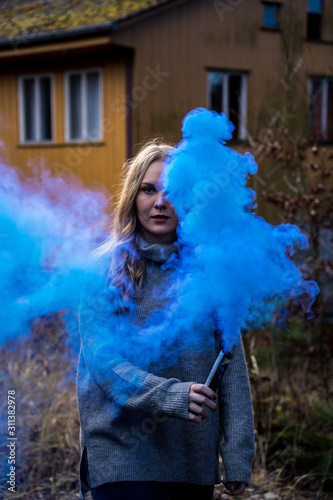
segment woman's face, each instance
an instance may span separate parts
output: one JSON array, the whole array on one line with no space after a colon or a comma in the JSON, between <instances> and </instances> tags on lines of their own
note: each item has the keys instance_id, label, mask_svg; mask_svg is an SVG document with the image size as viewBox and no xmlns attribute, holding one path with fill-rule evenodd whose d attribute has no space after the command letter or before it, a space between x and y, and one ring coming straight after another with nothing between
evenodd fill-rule
<instances>
[{"instance_id":1,"label":"woman's face","mask_svg":"<svg viewBox=\"0 0 333 500\"><path fill-rule=\"evenodd\" d=\"M176 229L179 221L174 208L171 204L171 202L164 199L159 182L163 164L163 160L156 160L149 166L141 184L135 200L137 214L143 236L149 243L169 243L175 241L177 237Z\"/></svg>"}]
</instances>

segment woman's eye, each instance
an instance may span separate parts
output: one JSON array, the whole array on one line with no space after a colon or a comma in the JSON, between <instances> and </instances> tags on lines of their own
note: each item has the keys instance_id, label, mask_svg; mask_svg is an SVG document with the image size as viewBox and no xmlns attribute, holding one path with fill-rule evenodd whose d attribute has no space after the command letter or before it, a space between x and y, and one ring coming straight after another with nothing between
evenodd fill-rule
<instances>
[{"instance_id":1,"label":"woman's eye","mask_svg":"<svg viewBox=\"0 0 333 500\"><path fill-rule=\"evenodd\" d=\"M144 190L143 191L148 194L150 194L154 192L155 190L155 188L151 187L146 187L142 189Z\"/></svg>"}]
</instances>

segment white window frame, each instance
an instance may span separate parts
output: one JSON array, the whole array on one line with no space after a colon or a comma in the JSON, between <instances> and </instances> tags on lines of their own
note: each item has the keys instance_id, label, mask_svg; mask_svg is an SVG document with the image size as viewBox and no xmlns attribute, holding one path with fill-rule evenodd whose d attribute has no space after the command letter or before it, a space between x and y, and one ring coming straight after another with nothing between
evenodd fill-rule
<instances>
[{"instance_id":1,"label":"white window frame","mask_svg":"<svg viewBox=\"0 0 333 500\"><path fill-rule=\"evenodd\" d=\"M19 140L20 144L37 144L35 143L49 144L54 142L54 79L53 75L49 73L43 74L27 74L19 76L18 81L18 102L19 104L18 109L19 131ZM23 81L26 79L33 79L35 83L34 87L36 112L36 122L35 126L36 138L28 141L25 137L25 112L23 88ZM51 139L42 139L41 136L40 104L39 91L39 80L46 77L50 78L50 86L51 128Z\"/></svg>"},{"instance_id":2,"label":"white window frame","mask_svg":"<svg viewBox=\"0 0 333 500\"><path fill-rule=\"evenodd\" d=\"M319 77L313 76L310 78L309 89L310 111L309 129L309 133L311 133L312 115L312 107L313 89L314 81L317 80L322 82L322 94L321 117L321 134L324 139L327 138L327 116L328 94L328 87L329 81L333 81L333 77Z\"/></svg>"},{"instance_id":3,"label":"white window frame","mask_svg":"<svg viewBox=\"0 0 333 500\"><path fill-rule=\"evenodd\" d=\"M214 70L208 70L208 106L211 110L211 101L210 86L209 77L210 73L220 73L222 77L223 94L222 111L230 120L229 97L229 80L230 76L241 76L240 97L240 113L239 120L238 137L234 139L242 141L246 140L247 132L247 78L248 74L244 71L236 71Z\"/></svg>"},{"instance_id":4,"label":"white window frame","mask_svg":"<svg viewBox=\"0 0 333 500\"><path fill-rule=\"evenodd\" d=\"M65 128L65 141L69 143L86 142L101 142L103 139L103 132L102 128L103 118L103 97L102 74L101 68L96 68L92 67L84 70L72 70L65 73L64 86L65 97L64 102ZM98 126L99 137L88 137L87 130L87 84L86 86L87 78L87 73L97 72L99 76L99 128ZM80 75L82 79L82 94L81 98L82 114L82 122L81 137L72 139L70 136L70 109L69 94L70 96L69 87L69 78L73 75Z\"/></svg>"}]
</instances>

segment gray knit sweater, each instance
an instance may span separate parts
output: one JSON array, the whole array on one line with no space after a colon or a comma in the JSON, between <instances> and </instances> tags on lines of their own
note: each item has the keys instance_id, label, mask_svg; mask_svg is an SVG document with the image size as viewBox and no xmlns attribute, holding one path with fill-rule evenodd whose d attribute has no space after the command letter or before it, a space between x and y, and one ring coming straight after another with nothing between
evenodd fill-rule
<instances>
[{"instance_id":1,"label":"gray knit sweater","mask_svg":"<svg viewBox=\"0 0 333 500\"><path fill-rule=\"evenodd\" d=\"M187 421L189 387L194 383L204 383L217 356L212 329L200 332L201 345L189 346L179 340L174 363L166 354L164 362L153 360L147 364L144 348L139 356L133 333L138 337L134 326L140 326L149 315L166 307L163 291L173 277L174 269L164 269L162 264L177 250L175 244L150 244L140 237L138 251L146 260L147 274L143 284L142 295L133 310L118 316L112 308L112 296L116 291L108 287L108 273L111 255L107 247L94 253L88 266L81 302L80 317L81 348L79 359L77 384L81 431L80 499L90 487L97 487L105 482L132 481L187 482L205 485L220 483L218 452L220 447L227 480L250 482L254 445L253 416L248 375L242 344L233 349L233 358L218 388L218 412L209 412L209 418L198 424ZM222 443L220 439L220 427L223 433Z\"/></svg>"}]
</instances>

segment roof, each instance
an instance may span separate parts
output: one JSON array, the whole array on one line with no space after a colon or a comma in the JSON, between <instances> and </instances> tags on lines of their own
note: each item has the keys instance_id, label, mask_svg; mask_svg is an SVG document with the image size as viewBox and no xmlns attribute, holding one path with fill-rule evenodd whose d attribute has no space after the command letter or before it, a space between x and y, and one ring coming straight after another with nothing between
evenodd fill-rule
<instances>
[{"instance_id":1,"label":"roof","mask_svg":"<svg viewBox=\"0 0 333 500\"><path fill-rule=\"evenodd\" d=\"M27 41L45 37L49 34L55 33L70 34L76 32L81 32L83 28L92 28L92 30L109 27L122 20L127 19L145 11L166 3L171 0L0 0L0 42L23 38Z\"/></svg>"}]
</instances>

